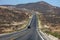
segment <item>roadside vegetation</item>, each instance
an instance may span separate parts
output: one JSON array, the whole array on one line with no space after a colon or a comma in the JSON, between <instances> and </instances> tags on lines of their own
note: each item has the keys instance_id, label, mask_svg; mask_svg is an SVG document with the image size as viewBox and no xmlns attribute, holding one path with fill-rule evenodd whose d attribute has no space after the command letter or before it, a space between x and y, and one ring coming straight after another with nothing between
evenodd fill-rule
<instances>
[{"instance_id":1,"label":"roadside vegetation","mask_svg":"<svg viewBox=\"0 0 60 40\"><path fill-rule=\"evenodd\" d=\"M41 30L49 35L50 34L60 39L60 33L58 32L53 32L48 28L42 28Z\"/></svg>"},{"instance_id":2,"label":"roadside vegetation","mask_svg":"<svg viewBox=\"0 0 60 40\"><path fill-rule=\"evenodd\" d=\"M57 24L54 22L49 18L49 21L48 19L46 20L47 17L45 17L42 15L38 15L39 25L40 25L39 28L40 29L44 32L48 34L49 35L50 34L60 39L60 27L59 22L58 21L54 20L57 22L58 22ZM54 23L49 23L52 22Z\"/></svg>"}]
</instances>

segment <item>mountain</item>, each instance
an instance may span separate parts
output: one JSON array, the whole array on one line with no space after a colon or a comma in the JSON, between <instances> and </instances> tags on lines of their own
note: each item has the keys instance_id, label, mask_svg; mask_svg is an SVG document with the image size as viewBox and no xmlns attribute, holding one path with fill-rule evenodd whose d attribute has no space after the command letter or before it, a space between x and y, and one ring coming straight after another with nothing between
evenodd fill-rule
<instances>
[{"instance_id":1,"label":"mountain","mask_svg":"<svg viewBox=\"0 0 60 40\"><path fill-rule=\"evenodd\" d=\"M54 23L60 23L60 7L57 7L47 3L43 1L39 1L41 2L32 3L24 4L19 4L15 6L19 8L24 8L37 11L41 13L42 14L44 18L41 19L45 20L45 18L47 22ZM51 22L51 20L52 20L52 21Z\"/></svg>"},{"instance_id":2,"label":"mountain","mask_svg":"<svg viewBox=\"0 0 60 40\"><path fill-rule=\"evenodd\" d=\"M59 24L60 22L60 7L57 7L47 3L43 1L41 1L39 2L31 3L23 4L11 5L4 5L2 6L10 7L23 8L24 8L37 11L41 13L39 14L42 14L44 18L43 21L45 18L48 22L52 22L50 21L53 20L52 23L57 21L58 21ZM55 18L55 21L54 20Z\"/></svg>"},{"instance_id":3,"label":"mountain","mask_svg":"<svg viewBox=\"0 0 60 40\"><path fill-rule=\"evenodd\" d=\"M44 14L59 14L60 12L60 7L57 7L47 3L48 2L41 1L39 2L31 3L23 4L11 5L3 5L1 6L13 7L20 8L24 8L37 11Z\"/></svg>"},{"instance_id":4,"label":"mountain","mask_svg":"<svg viewBox=\"0 0 60 40\"><path fill-rule=\"evenodd\" d=\"M24 4L20 4L16 5L16 7L23 8L25 8L38 11L44 13L50 12L49 13L52 11L53 11L57 10L55 11L59 10L60 9L59 7L56 7L49 4L43 1L39 1L41 2L32 3ZM59 8L59 9L58 9L58 8Z\"/></svg>"}]
</instances>

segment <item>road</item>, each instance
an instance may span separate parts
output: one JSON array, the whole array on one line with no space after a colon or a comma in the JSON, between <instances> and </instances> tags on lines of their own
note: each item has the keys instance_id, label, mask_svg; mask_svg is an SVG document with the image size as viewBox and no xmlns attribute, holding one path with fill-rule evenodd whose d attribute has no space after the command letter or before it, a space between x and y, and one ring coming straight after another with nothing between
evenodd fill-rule
<instances>
[{"instance_id":1,"label":"road","mask_svg":"<svg viewBox=\"0 0 60 40\"><path fill-rule=\"evenodd\" d=\"M37 22L36 15L34 15L29 26L32 27L28 29L28 28L25 30L29 31L21 37L19 37L13 40L42 40L42 39L39 35L36 29L37 29Z\"/></svg>"},{"instance_id":2,"label":"road","mask_svg":"<svg viewBox=\"0 0 60 40\"><path fill-rule=\"evenodd\" d=\"M43 40L43 37L42 39L41 35L38 34L37 27L37 23L38 25L36 15L35 13L32 18L30 23L27 27L25 30L13 33L1 36L0 35L0 40ZM28 26L30 26L30 28L28 28Z\"/></svg>"}]
</instances>

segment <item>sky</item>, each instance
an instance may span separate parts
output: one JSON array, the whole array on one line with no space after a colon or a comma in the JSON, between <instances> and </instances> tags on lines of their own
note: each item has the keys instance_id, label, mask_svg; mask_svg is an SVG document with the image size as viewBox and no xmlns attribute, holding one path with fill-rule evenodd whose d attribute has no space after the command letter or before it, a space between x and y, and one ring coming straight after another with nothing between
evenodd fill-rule
<instances>
[{"instance_id":1,"label":"sky","mask_svg":"<svg viewBox=\"0 0 60 40\"><path fill-rule=\"evenodd\" d=\"M31 3L35 2L44 1L52 5L60 7L60 0L0 0L0 5L7 5L5 4L9 5L13 5L20 4Z\"/></svg>"}]
</instances>

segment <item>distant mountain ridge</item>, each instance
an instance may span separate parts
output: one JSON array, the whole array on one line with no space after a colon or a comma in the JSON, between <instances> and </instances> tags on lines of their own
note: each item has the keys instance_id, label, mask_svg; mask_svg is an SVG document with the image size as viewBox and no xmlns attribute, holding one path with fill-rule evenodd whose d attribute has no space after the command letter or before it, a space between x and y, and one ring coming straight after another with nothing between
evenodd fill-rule
<instances>
[{"instance_id":1,"label":"distant mountain ridge","mask_svg":"<svg viewBox=\"0 0 60 40\"><path fill-rule=\"evenodd\" d=\"M60 10L60 7L53 6L43 1L40 2L32 3L24 4L20 4L16 5L16 7L29 9L32 10L38 11L44 13L49 13L54 11L56 14L57 12L60 13L60 11L56 11L59 10Z\"/></svg>"},{"instance_id":2,"label":"distant mountain ridge","mask_svg":"<svg viewBox=\"0 0 60 40\"><path fill-rule=\"evenodd\" d=\"M23 4L11 5L0 5L3 6L11 7L9 6L19 8L24 8L37 11L44 13L49 13L53 11L56 13L56 12L60 13L60 12L56 10L60 10L60 7L57 7L49 4L43 1L41 1L39 2L31 3Z\"/></svg>"}]
</instances>

